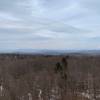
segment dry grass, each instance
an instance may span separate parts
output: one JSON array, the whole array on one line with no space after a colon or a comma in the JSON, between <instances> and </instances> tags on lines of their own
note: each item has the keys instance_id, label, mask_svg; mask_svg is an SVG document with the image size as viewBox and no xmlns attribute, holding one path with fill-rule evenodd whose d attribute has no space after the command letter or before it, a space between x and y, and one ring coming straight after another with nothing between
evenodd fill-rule
<instances>
[{"instance_id":1,"label":"dry grass","mask_svg":"<svg viewBox=\"0 0 100 100\"><path fill-rule=\"evenodd\" d=\"M35 56L29 55L9 55L5 54L7 55L0 55L0 100L91 100L93 99L89 99L85 96L80 95L77 93L87 93L87 91L91 92L88 94L94 94L96 98L99 94L100 88L100 57L98 56L71 56L71 54L67 60L66 56L47 56L33 55ZM66 58L68 64L67 66L68 68L62 70L64 71L60 72L55 73L55 68L57 63L60 63L62 67L62 59L63 57ZM65 78L61 76L65 73L67 77Z\"/></svg>"}]
</instances>

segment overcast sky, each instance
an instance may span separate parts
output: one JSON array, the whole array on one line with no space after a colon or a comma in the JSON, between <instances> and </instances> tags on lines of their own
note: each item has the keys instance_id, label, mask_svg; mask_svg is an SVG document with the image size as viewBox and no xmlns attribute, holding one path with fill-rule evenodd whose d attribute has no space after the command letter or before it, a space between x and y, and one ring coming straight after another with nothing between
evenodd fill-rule
<instances>
[{"instance_id":1,"label":"overcast sky","mask_svg":"<svg viewBox=\"0 0 100 100\"><path fill-rule=\"evenodd\" d=\"M0 51L14 50L19 49L70 49L100 49L100 32L99 34L100 26L100 0L0 0Z\"/></svg>"}]
</instances>

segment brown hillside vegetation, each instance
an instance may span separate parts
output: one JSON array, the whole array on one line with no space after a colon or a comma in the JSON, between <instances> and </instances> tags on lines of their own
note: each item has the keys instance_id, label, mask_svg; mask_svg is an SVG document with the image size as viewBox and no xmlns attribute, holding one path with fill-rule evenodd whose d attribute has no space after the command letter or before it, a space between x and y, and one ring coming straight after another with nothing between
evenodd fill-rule
<instances>
[{"instance_id":1,"label":"brown hillside vegetation","mask_svg":"<svg viewBox=\"0 0 100 100\"><path fill-rule=\"evenodd\" d=\"M78 56L71 55L67 56L52 56L32 55L27 55L9 54L4 54L0 55L0 100L100 100L100 56L82 56L84 55Z\"/></svg>"}]
</instances>

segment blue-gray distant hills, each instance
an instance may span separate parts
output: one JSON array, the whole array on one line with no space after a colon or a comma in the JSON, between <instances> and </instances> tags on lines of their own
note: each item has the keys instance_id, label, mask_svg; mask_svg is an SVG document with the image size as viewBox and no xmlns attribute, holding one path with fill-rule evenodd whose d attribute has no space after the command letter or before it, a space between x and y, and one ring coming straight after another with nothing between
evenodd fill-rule
<instances>
[{"instance_id":1,"label":"blue-gray distant hills","mask_svg":"<svg viewBox=\"0 0 100 100\"><path fill-rule=\"evenodd\" d=\"M22 54L26 54L39 55L64 55L68 54L73 55L100 55L100 50L55 50L43 49L39 50L41 49L18 49L14 50L7 50L2 52L1 50L0 52L1 54L5 53L9 53L12 54L10 53Z\"/></svg>"},{"instance_id":2,"label":"blue-gray distant hills","mask_svg":"<svg viewBox=\"0 0 100 100\"><path fill-rule=\"evenodd\" d=\"M14 51L13 52L13 53L26 54L35 54L48 55L62 55L66 54L79 55L100 55L100 50L55 50L41 49L43 50L35 49L19 49Z\"/></svg>"}]
</instances>

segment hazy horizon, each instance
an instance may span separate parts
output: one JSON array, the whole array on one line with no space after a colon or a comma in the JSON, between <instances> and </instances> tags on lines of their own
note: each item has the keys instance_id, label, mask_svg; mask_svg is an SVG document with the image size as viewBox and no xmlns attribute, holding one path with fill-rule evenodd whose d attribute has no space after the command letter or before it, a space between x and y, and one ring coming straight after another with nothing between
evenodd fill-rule
<instances>
[{"instance_id":1,"label":"hazy horizon","mask_svg":"<svg viewBox=\"0 0 100 100\"><path fill-rule=\"evenodd\" d=\"M8 53L13 54L52 54L50 55L54 54L53 55L65 54L70 53L74 53L87 54L95 54L93 55L98 54L100 54L100 49L33 49L29 48L31 49L27 48L29 49L10 49L4 50L0 50L0 54L4 54L2 53L6 54L10 54Z\"/></svg>"}]
</instances>

